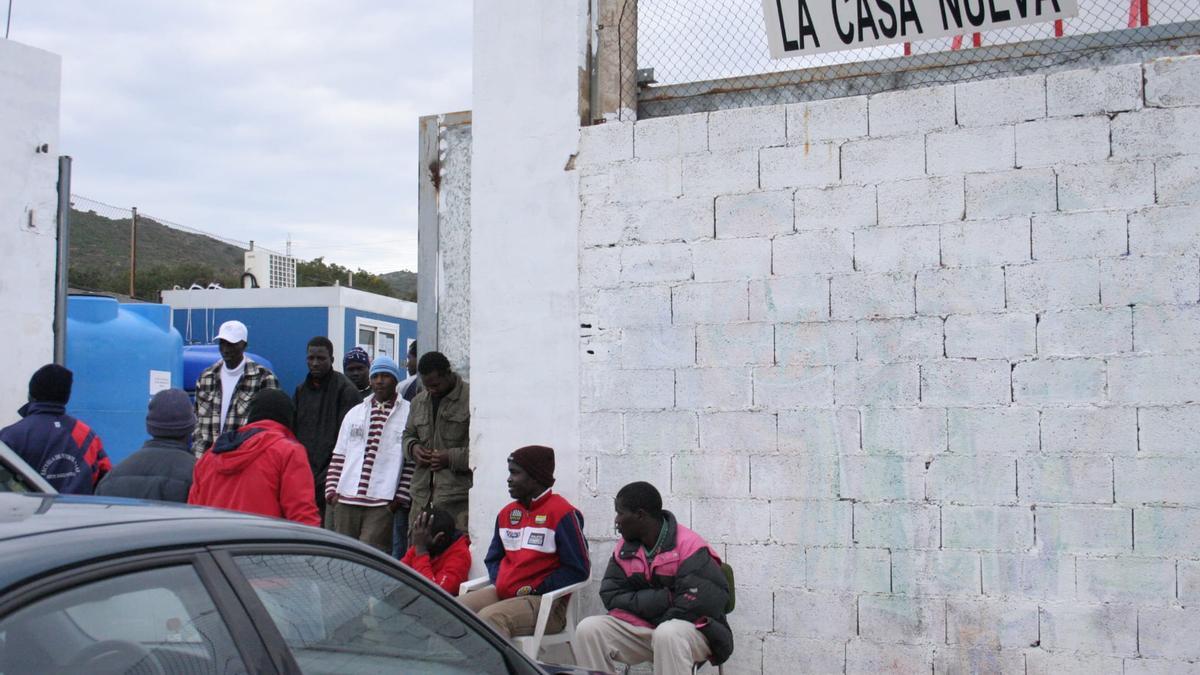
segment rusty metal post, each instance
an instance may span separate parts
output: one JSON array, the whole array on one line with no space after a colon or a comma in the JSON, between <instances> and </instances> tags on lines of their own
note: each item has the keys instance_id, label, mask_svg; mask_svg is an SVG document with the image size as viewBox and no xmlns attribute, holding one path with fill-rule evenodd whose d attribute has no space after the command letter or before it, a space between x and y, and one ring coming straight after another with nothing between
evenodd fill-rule
<instances>
[{"instance_id":1,"label":"rusty metal post","mask_svg":"<svg viewBox=\"0 0 1200 675\"><path fill-rule=\"evenodd\" d=\"M637 0L599 0L596 35L597 39L596 57L593 63L596 70L594 99L597 103L592 112L593 121L608 120L632 121L636 119L638 91L637 76Z\"/></svg>"}]
</instances>

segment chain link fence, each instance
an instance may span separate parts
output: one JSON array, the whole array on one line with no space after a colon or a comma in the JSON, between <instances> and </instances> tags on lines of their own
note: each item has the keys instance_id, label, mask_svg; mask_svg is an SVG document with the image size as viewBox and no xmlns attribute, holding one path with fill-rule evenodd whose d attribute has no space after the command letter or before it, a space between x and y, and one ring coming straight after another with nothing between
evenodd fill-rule
<instances>
[{"instance_id":1,"label":"chain link fence","mask_svg":"<svg viewBox=\"0 0 1200 675\"><path fill-rule=\"evenodd\" d=\"M761 0L622 0L619 31L621 40L636 40L637 72L625 71L623 78L638 78L639 117L649 117L714 109L685 99L697 95L739 93L738 104L744 106L791 102L768 90L782 86L804 86L804 91L792 100L811 100L847 95L846 86L835 86L832 81L899 71L924 71L920 83L929 85L985 79L997 75L997 68L987 63L1016 58L1022 59L1021 69L1030 70L1070 60L1063 57L1099 48L1120 47L1199 35L1200 0L1080 0L1078 16L1062 20L934 39L771 60ZM753 82L730 83L728 78L743 78L754 75ZM811 68L832 71L818 75ZM732 107L727 98L720 107Z\"/></svg>"}]
</instances>

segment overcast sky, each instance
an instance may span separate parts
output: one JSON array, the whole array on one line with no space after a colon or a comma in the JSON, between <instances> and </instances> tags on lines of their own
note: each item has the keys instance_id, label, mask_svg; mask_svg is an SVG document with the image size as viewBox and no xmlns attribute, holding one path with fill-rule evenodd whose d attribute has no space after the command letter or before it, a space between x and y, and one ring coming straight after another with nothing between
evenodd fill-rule
<instances>
[{"instance_id":1,"label":"overcast sky","mask_svg":"<svg viewBox=\"0 0 1200 675\"><path fill-rule=\"evenodd\" d=\"M309 259L322 255L329 261L374 272L416 269L417 161L418 116L470 109L471 77L471 0L191 0L184 2L144 0L13 0L11 39L63 56L61 152L74 157L73 192L237 240L250 239L281 252L290 232L297 257Z\"/></svg>"}]
</instances>

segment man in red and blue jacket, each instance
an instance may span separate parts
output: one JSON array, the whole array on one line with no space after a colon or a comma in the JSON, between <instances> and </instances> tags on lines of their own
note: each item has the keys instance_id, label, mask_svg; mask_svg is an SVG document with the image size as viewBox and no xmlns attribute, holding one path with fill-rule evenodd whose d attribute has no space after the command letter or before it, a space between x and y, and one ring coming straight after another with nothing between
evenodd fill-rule
<instances>
[{"instance_id":1,"label":"man in red and blue jacket","mask_svg":"<svg viewBox=\"0 0 1200 675\"><path fill-rule=\"evenodd\" d=\"M583 518L580 511L550 489L554 482L554 450L544 446L526 446L515 451L508 458L508 492L516 500L503 508L497 518L493 538L484 562L494 586L467 593L461 602L507 637L533 634L542 595L587 579L590 572L587 544L583 534ZM565 625L567 597L555 601L545 631L552 633L561 631Z\"/></svg>"},{"instance_id":2,"label":"man in red and blue jacket","mask_svg":"<svg viewBox=\"0 0 1200 675\"><path fill-rule=\"evenodd\" d=\"M0 439L14 451L61 494L93 494L96 483L113 468L100 439L87 424L65 413L65 408L70 398L73 376L71 370L56 364L47 364L34 373L29 382L29 401L18 410L23 419L1 430Z\"/></svg>"}]
</instances>

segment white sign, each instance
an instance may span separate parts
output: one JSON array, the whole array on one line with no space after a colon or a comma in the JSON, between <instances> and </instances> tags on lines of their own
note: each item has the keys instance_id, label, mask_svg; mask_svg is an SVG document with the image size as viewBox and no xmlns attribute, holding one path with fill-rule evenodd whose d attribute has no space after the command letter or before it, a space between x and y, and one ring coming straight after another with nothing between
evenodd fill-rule
<instances>
[{"instance_id":1,"label":"white sign","mask_svg":"<svg viewBox=\"0 0 1200 675\"><path fill-rule=\"evenodd\" d=\"M171 388L171 371L149 370L149 394L152 396L161 391Z\"/></svg>"},{"instance_id":2,"label":"white sign","mask_svg":"<svg viewBox=\"0 0 1200 675\"><path fill-rule=\"evenodd\" d=\"M771 55L773 59L860 48L884 44L910 42L936 37L951 36L1073 17L1078 14L1077 0L762 0Z\"/></svg>"}]
</instances>

